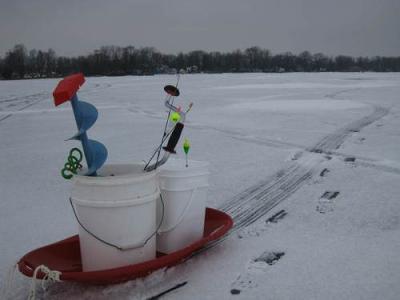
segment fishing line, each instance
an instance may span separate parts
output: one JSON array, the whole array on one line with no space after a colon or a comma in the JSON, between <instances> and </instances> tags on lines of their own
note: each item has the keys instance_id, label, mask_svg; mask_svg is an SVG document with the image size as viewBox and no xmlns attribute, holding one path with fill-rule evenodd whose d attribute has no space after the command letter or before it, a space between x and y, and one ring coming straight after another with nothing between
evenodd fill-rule
<instances>
[{"instance_id":1,"label":"fishing line","mask_svg":"<svg viewBox=\"0 0 400 300\"><path fill-rule=\"evenodd\" d=\"M166 134L167 128L168 125L171 112L171 106L169 110L168 109L168 114L164 129L163 136L161 140L161 143L163 143L163 138L164 138ZM156 160L155 169L157 169L159 161L159 157L161 152L161 146L158 151L158 152ZM178 72L177 77L177 81L175 87L177 90L179 83L180 79L180 75ZM175 97L172 97L171 105L173 105Z\"/></svg>"},{"instance_id":2,"label":"fishing line","mask_svg":"<svg viewBox=\"0 0 400 300\"><path fill-rule=\"evenodd\" d=\"M151 162L156 154L157 154L156 163L154 164L152 169L156 169L157 168L160 161L160 155L162 146L165 141L168 137L173 131L175 127L169 132L167 134L167 130L171 113L172 108L173 110L174 97L179 95L179 90L177 90L177 88L179 84L180 79L180 75L178 73L177 77L177 81L174 88L174 86L168 86L164 87L165 92L167 92L167 94L164 101L165 104L168 108L168 115L165 124L163 133L160 144L154 151L147 163L145 164L144 171L146 171ZM175 91L173 92L172 92L166 88L170 87Z\"/></svg>"}]
</instances>

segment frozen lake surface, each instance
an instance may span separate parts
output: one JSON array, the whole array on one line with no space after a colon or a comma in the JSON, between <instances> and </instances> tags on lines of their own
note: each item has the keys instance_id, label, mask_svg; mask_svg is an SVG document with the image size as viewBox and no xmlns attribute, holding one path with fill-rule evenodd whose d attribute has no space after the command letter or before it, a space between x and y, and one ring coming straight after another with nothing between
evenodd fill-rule
<instances>
[{"instance_id":1,"label":"frozen lake surface","mask_svg":"<svg viewBox=\"0 0 400 300\"><path fill-rule=\"evenodd\" d=\"M156 272L146 278L106 287L97 287L66 283L54 283L44 292L38 288L38 296L47 299L146 299L186 280L186 285L166 295L162 299L398 299L400 292L400 73L294 73L290 74L253 74L183 75L180 81L181 96L176 101L183 107L194 101L183 135L191 140L190 159L210 161L211 176L207 205L225 210L234 218L235 224L231 234L222 242L177 267ZM0 81L0 271L1 286L5 283L8 271L21 256L34 248L60 240L78 231L68 200L71 184L59 175L70 148L80 145L74 141L64 142L77 131L69 103L54 108L51 94L59 80ZM176 83L176 77L171 75L146 77L108 77L88 78L79 95L81 99L93 104L99 109L99 118L88 134L108 147L108 164L147 160L160 139L166 117L163 86ZM6 299L26 299L31 280L18 273ZM180 142L178 156L184 158Z\"/></svg>"}]
</instances>

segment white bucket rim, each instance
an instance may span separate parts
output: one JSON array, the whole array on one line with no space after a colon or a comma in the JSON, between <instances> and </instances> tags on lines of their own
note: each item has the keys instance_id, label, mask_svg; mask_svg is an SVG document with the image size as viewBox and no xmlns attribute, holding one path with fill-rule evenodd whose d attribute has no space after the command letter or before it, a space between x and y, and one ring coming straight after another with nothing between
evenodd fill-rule
<instances>
[{"instance_id":1,"label":"white bucket rim","mask_svg":"<svg viewBox=\"0 0 400 300\"><path fill-rule=\"evenodd\" d=\"M83 183L90 186L116 186L123 185L135 182L138 183L149 180L158 175L159 171L155 170L149 172L143 171L143 173L129 173L120 175L98 176L89 176L83 175L88 169L82 169L79 173L73 176L74 183ZM125 167L142 166L146 166L141 163L139 164L108 164L103 166L99 171L100 172L108 168L115 167ZM137 176L133 176L133 174L137 174Z\"/></svg>"},{"instance_id":2,"label":"white bucket rim","mask_svg":"<svg viewBox=\"0 0 400 300\"><path fill-rule=\"evenodd\" d=\"M173 192L178 192L191 191L200 188L208 188L209 186L209 184L202 184L200 185L190 186L182 188L170 188L162 186L161 189L162 191Z\"/></svg>"},{"instance_id":3,"label":"white bucket rim","mask_svg":"<svg viewBox=\"0 0 400 300\"><path fill-rule=\"evenodd\" d=\"M203 161L189 160L189 168L181 167L186 164L185 160L181 159L172 159L164 165L159 168L159 175L160 179L167 178L189 178L196 177L209 176L210 175L209 168L210 163Z\"/></svg>"},{"instance_id":4,"label":"white bucket rim","mask_svg":"<svg viewBox=\"0 0 400 300\"><path fill-rule=\"evenodd\" d=\"M197 171L203 169L208 169L210 163L206 161L193 160L189 160L188 163L189 168L180 168L178 169L173 167L175 166L170 163L176 161L174 162L184 164L187 162L183 159L174 158L169 160L169 164L168 162L163 166L159 167L160 173L167 172L187 172L187 170L193 171Z\"/></svg>"},{"instance_id":5,"label":"white bucket rim","mask_svg":"<svg viewBox=\"0 0 400 300\"><path fill-rule=\"evenodd\" d=\"M159 174L160 178L186 178L195 177L208 176L212 173L208 172L192 174L169 174L169 171L167 171ZM179 172L173 171L173 173L177 173Z\"/></svg>"}]
</instances>

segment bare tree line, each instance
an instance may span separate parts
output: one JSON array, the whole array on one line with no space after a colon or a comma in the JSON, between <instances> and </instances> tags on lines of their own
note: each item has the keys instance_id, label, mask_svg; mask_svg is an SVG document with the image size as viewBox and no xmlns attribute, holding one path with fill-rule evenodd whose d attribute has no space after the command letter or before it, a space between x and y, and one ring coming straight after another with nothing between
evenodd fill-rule
<instances>
[{"instance_id":1,"label":"bare tree line","mask_svg":"<svg viewBox=\"0 0 400 300\"><path fill-rule=\"evenodd\" d=\"M400 72L400 57L355 57L340 55L334 57L325 55L321 53L311 54L308 50L296 55L289 52L273 55L269 50L258 47L251 47L244 50L237 50L229 52L209 52L198 50L186 53L170 54L164 54L152 47L137 48L133 46L122 47L114 46L104 46L85 56L71 57L57 56L54 50L50 49L46 51L33 49L28 51L23 44L17 44L2 57L0 57L0 79L9 79L40 78L60 77L77 72L82 72L88 76L146 75L182 72L195 73L202 72L206 73L237 72L361 72L365 71L386 72Z\"/></svg>"}]
</instances>

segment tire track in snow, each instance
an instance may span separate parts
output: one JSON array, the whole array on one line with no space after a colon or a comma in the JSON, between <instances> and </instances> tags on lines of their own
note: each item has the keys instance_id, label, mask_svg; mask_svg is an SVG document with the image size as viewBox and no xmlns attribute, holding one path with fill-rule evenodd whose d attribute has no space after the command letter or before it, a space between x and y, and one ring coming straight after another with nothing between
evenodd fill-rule
<instances>
[{"instance_id":1,"label":"tire track in snow","mask_svg":"<svg viewBox=\"0 0 400 300\"><path fill-rule=\"evenodd\" d=\"M4 99L0 99L0 110L4 116L0 118L0 122L1 122L11 117L18 112L20 112L38 103L48 99L52 99L51 93L46 92L43 92L24 96L8 98ZM80 92L83 97L89 96L96 93L112 87L112 84L95 84L94 87L90 87ZM9 111L3 110L2 103L3 105L7 104L8 105L4 108L18 106L22 103L25 103L26 105L18 109L13 111ZM37 111L40 112L42 111Z\"/></svg>"},{"instance_id":2,"label":"tire track in snow","mask_svg":"<svg viewBox=\"0 0 400 300\"><path fill-rule=\"evenodd\" d=\"M328 94L325 95L325 98L328 98L333 100L337 99L338 96L342 94L355 91L360 90L360 88L348 88L350 89L341 90Z\"/></svg>"},{"instance_id":3,"label":"tire track in snow","mask_svg":"<svg viewBox=\"0 0 400 300\"><path fill-rule=\"evenodd\" d=\"M358 132L363 128L369 125L379 119L385 116L389 111L388 109L378 106L374 106L374 110L371 114L353 122L329 135L325 137L312 147L306 150L311 152L320 153L329 153L334 150L338 149L349 135L353 133Z\"/></svg>"},{"instance_id":4,"label":"tire track in snow","mask_svg":"<svg viewBox=\"0 0 400 300\"><path fill-rule=\"evenodd\" d=\"M308 181L316 172L318 165L325 159L318 153L329 153L333 150L339 148L347 137L354 132L360 131L363 127L367 126L385 116L389 110L381 107L375 106L371 114L353 122L329 135L326 136L313 146L305 151L298 161L294 161L287 167L268 179L248 188L223 204L218 208L231 215L234 221L233 229L223 238L212 243L203 249L195 253L195 255L220 243L226 239L229 235L243 228L252 224L262 218L274 207L292 195Z\"/></svg>"},{"instance_id":5,"label":"tire track in snow","mask_svg":"<svg viewBox=\"0 0 400 300\"><path fill-rule=\"evenodd\" d=\"M29 101L36 100L41 97L49 95L46 93L35 93L37 94L33 94L24 96L8 98L4 99L0 99L0 105L4 103L10 103L14 104L16 101L16 103L25 102Z\"/></svg>"},{"instance_id":6,"label":"tire track in snow","mask_svg":"<svg viewBox=\"0 0 400 300\"><path fill-rule=\"evenodd\" d=\"M359 166L367 168L371 168L384 172L400 175L400 165L399 165L395 162L381 160L360 155L356 155L348 153L343 153L335 151L330 151L328 155L333 156L345 161L345 159L351 157L355 159L355 161L351 163L356 166Z\"/></svg>"},{"instance_id":7,"label":"tire track in snow","mask_svg":"<svg viewBox=\"0 0 400 300\"><path fill-rule=\"evenodd\" d=\"M393 174L400 175L400 169L392 166L383 165L371 163L363 161L356 161L354 164L357 166L363 166L361 167L371 168L384 172L392 173Z\"/></svg>"},{"instance_id":8,"label":"tire track in snow","mask_svg":"<svg viewBox=\"0 0 400 300\"><path fill-rule=\"evenodd\" d=\"M305 146L300 145L293 143L287 142L271 139L266 138L262 138L258 136L252 135L235 130L231 129L215 127L215 126L201 124L199 123L195 123L188 121L186 126L190 128L201 130L212 130L221 133L230 138L250 143L276 148L282 148L286 149L289 147L295 149L300 149L304 150Z\"/></svg>"},{"instance_id":9,"label":"tire track in snow","mask_svg":"<svg viewBox=\"0 0 400 300\"><path fill-rule=\"evenodd\" d=\"M47 94L45 93L40 93L36 94L30 95L24 97L8 99L7 100L3 100L0 102L18 102L20 103L22 101L27 104L17 110L17 112L20 112L42 101L46 99ZM0 122L1 122L9 118L14 115L14 112L7 113L4 117L0 118Z\"/></svg>"},{"instance_id":10,"label":"tire track in snow","mask_svg":"<svg viewBox=\"0 0 400 300\"><path fill-rule=\"evenodd\" d=\"M250 225L257 221L262 217L270 210L281 202L286 199L299 189L303 184L309 180L316 171L315 169L323 159L320 155L309 154L302 157L300 161L291 163L287 168L282 170L273 178L268 182L263 182L253 186L251 190L247 190L241 193L234 199L233 203L229 201L219 208L232 216L234 224L232 232Z\"/></svg>"}]
</instances>

